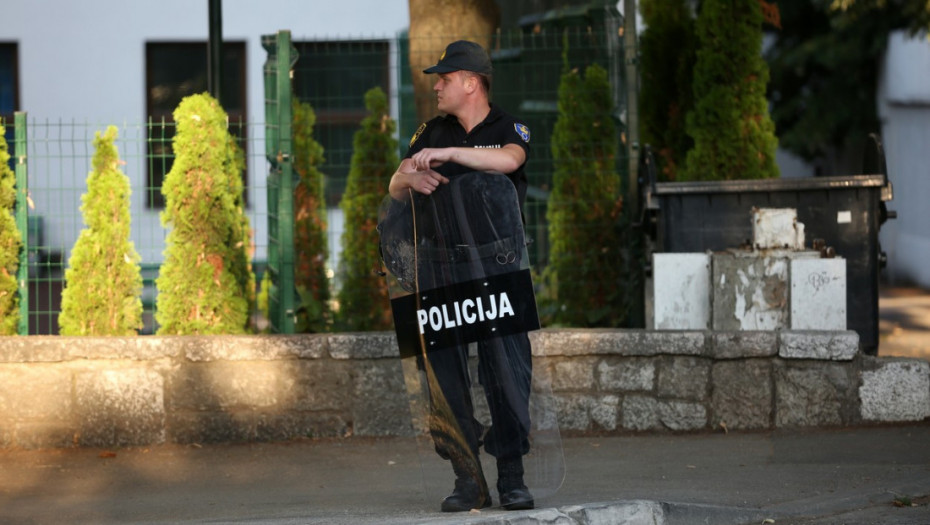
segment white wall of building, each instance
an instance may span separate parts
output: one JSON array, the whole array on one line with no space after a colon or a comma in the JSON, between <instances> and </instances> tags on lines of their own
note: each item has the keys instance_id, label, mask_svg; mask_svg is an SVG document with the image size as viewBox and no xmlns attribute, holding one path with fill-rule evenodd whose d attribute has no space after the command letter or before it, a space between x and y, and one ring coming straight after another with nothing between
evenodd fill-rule
<instances>
[{"instance_id":1,"label":"white wall of building","mask_svg":"<svg viewBox=\"0 0 930 525\"><path fill-rule=\"evenodd\" d=\"M898 218L887 222L881 227L880 241L889 258L886 276L894 283L914 283L930 290L930 189L930 83L930 41L925 33L911 38L903 32L891 34L879 83L879 97L878 104L889 178L894 186L894 199L887 204L890 209L898 212Z\"/></svg>"}]
</instances>

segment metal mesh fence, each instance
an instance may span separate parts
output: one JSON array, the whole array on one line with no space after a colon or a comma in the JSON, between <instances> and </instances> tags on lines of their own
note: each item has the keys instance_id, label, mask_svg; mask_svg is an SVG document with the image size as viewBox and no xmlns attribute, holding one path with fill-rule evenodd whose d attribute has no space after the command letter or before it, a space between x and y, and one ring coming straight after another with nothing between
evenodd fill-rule
<instances>
[{"instance_id":1,"label":"metal mesh fence","mask_svg":"<svg viewBox=\"0 0 930 525\"><path fill-rule=\"evenodd\" d=\"M27 120L26 144L28 173L28 231L24 238L28 256L29 334L57 334L65 269L72 249L84 225L80 209L82 196L87 190L85 182L91 168L94 134L105 130L108 125L69 121ZM155 282L162 259L167 231L160 223L161 208L153 205L152 195L160 192L160 187L152 186L152 180L162 180L171 163L170 139L173 135L173 122L118 123L119 134L116 144L122 164L120 169L129 178L131 189L132 240L142 259L144 323L143 334L154 333ZM267 254L267 207L265 203L265 163L261 140L262 124L234 124L246 138L239 143L246 153L246 192L249 197L247 210L254 233L254 265L260 273Z\"/></svg>"}]
</instances>

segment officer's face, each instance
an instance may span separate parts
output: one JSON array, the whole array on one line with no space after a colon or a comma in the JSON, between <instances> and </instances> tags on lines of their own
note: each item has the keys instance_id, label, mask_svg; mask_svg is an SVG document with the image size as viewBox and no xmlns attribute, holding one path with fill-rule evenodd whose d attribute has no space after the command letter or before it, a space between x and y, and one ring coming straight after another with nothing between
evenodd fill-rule
<instances>
[{"instance_id":1,"label":"officer's face","mask_svg":"<svg viewBox=\"0 0 930 525\"><path fill-rule=\"evenodd\" d=\"M460 105L465 93L465 82L467 78L464 72L460 71L439 74L439 78L433 88L437 95L438 109L443 112L453 114Z\"/></svg>"}]
</instances>

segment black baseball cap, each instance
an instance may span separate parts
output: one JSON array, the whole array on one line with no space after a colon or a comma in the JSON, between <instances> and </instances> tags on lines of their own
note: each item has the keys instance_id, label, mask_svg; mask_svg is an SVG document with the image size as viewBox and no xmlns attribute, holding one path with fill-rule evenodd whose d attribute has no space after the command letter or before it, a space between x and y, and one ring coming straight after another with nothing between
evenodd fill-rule
<instances>
[{"instance_id":1,"label":"black baseball cap","mask_svg":"<svg viewBox=\"0 0 930 525\"><path fill-rule=\"evenodd\" d=\"M492 74L492 66L489 56L482 46L474 42L463 40L459 40L448 45L436 65L423 70L424 73L448 73L461 70L470 71L481 74Z\"/></svg>"}]
</instances>

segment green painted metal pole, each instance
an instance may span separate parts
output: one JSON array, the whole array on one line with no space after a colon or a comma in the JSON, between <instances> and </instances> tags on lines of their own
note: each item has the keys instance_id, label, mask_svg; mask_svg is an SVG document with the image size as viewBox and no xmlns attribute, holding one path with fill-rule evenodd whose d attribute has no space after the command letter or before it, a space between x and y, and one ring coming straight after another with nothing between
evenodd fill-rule
<instances>
[{"instance_id":1,"label":"green painted metal pole","mask_svg":"<svg viewBox=\"0 0 930 525\"><path fill-rule=\"evenodd\" d=\"M292 51L290 31L278 31L277 36L277 90L279 134L278 138L279 148L277 157L280 171L280 183L278 195L278 234L280 254L279 279L277 283L280 305L280 319L278 326L278 333L291 334L295 332L296 300L295 275L294 222L294 213L293 196L294 192L292 144L292 102L291 69L296 60L296 52Z\"/></svg>"},{"instance_id":2,"label":"green painted metal pole","mask_svg":"<svg viewBox=\"0 0 930 525\"><path fill-rule=\"evenodd\" d=\"M16 190L16 197L15 220L22 238L22 244L17 275L19 290L19 308L20 314L18 326L18 334L23 335L28 335L29 329L29 311L28 260L29 247L28 208L28 175L27 152L27 114L23 112L16 112L14 118L14 143Z\"/></svg>"}]
</instances>

